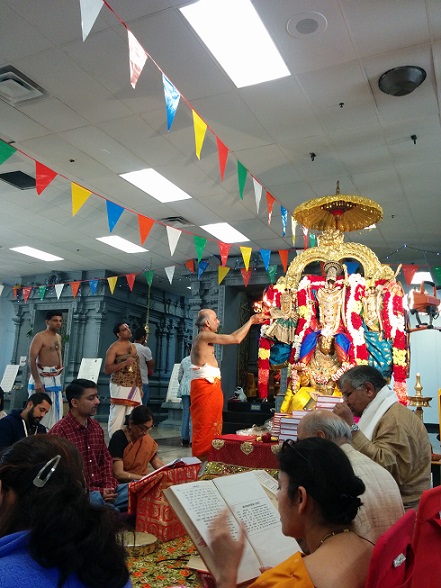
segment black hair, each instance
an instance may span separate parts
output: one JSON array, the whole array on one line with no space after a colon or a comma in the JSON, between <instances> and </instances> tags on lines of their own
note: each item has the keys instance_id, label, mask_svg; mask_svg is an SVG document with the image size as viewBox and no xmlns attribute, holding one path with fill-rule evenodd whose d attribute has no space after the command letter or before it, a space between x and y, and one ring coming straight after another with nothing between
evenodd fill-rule
<instances>
[{"instance_id":1,"label":"black hair","mask_svg":"<svg viewBox=\"0 0 441 588\"><path fill-rule=\"evenodd\" d=\"M3 411L4 407L4 392L2 388L0 386L0 411Z\"/></svg>"},{"instance_id":2,"label":"black hair","mask_svg":"<svg viewBox=\"0 0 441 588\"><path fill-rule=\"evenodd\" d=\"M126 415L125 420L125 426L130 422L136 425L140 425L145 423L151 420L153 420L153 416L151 410L147 406L139 405L134 408L130 414Z\"/></svg>"},{"instance_id":3,"label":"black hair","mask_svg":"<svg viewBox=\"0 0 441 588\"><path fill-rule=\"evenodd\" d=\"M123 322L119 322L115 324L113 328L113 332L116 337L118 336L120 328L120 326L126 324Z\"/></svg>"},{"instance_id":4,"label":"black hair","mask_svg":"<svg viewBox=\"0 0 441 588\"><path fill-rule=\"evenodd\" d=\"M295 442L291 441L285 442L279 454L280 469L289 477L288 496L292 501L296 496L299 485L304 487L307 494L313 498L318 505L324 523L347 525L355 518L359 507L362 503L358 496L364 493L365 486L362 480L356 476L349 460L344 452L335 443L323 438L314 437Z\"/></svg>"},{"instance_id":5,"label":"black hair","mask_svg":"<svg viewBox=\"0 0 441 588\"><path fill-rule=\"evenodd\" d=\"M145 327L137 327L134 333L134 337L135 341L142 339L142 338L147 336L146 335Z\"/></svg>"},{"instance_id":6,"label":"black hair","mask_svg":"<svg viewBox=\"0 0 441 588\"><path fill-rule=\"evenodd\" d=\"M45 316L45 321L49 320L55 316L59 316L62 317L62 312L57 310L51 310L53 311L48 311Z\"/></svg>"},{"instance_id":7,"label":"black hair","mask_svg":"<svg viewBox=\"0 0 441 588\"><path fill-rule=\"evenodd\" d=\"M72 408L72 399L79 399L83 394L85 389L90 388L98 389L98 387L96 383L91 380L85 379L75 379L67 386L65 391L66 397L68 401L69 407Z\"/></svg>"},{"instance_id":8,"label":"black hair","mask_svg":"<svg viewBox=\"0 0 441 588\"><path fill-rule=\"evenodd\" d=\"M27 403L31 402L34 407L40 404L44 401L45 401L50 405L52 406L52 401L50 397L47 393L43 392L37 392L33 394L27 399Z\"/></svg>"},{"instance_id":9,"label":"black hair","mask_svg":"<svg viewBox=\"0 0 441 588\"><path fill-rule=\"evenodd\" d=\"M125 550L119 542L117 533L120 529L120 519L115 511L105 507L98 507L90 504L87 487L84 479L82 459L76 447L64 438L53 435L39 435L21 439L3 452L0 458L0 479L8 508L2 508L0 515L0 537L22 530L29 530L28 550L32 558L45 568L57 568L60 574L57 586L61 588L71 574L76 574L82 584L91 588L123 588L128 581L129 575L125 562ZM54 471L41 470L46 464L49 469L48 461L60 455L59 461L53 462ZM43 483L38 486L34 483L37 477ZM12 493L13 500L8 501L8 493Z\"/></svg>"},{"instance_id":10,"label":"black hair","mask_svg":"<svg viewBox=\"0 0 441 588\"><path fill-rule=\"evenodd\" d=\"M345 372L340 378L338 382L339 389L344 382L349 382L353 388L357 388L368 382L372 384L376 392L377 392L387 385L387 382L381 373L374 367L367 365L357 365Z\"/></svg>"}]
</instances>

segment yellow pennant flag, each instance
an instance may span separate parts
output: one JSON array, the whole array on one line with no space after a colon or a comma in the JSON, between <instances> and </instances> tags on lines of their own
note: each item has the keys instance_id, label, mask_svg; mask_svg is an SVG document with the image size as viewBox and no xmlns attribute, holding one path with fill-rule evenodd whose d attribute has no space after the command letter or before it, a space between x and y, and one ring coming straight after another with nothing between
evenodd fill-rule
<instances>
[{"instance_id":1,"label":"yellow pennant flag","mask_svg":"<svg viewBox=\"0 0 441 588\"><path fill-rule=\"evenodd\" d=\"M226 266L218 266L218 285L220 285L226 276L229 272L230 271L230 267Z\"/></svg>"},{"instance_id":2,"label":"yellow pennant flag","mask_svg":"<svg viewBox=\"0 0 441 588\"><path fill-rule=\"evenodd\" d=\"M71 188L72 186L72 216L75 216L87 200L91 194L91 192L80 186L72 182Z\"/></svg>"},{"instance_id":3,"label":"yellow pennant flag","mask_svg":"<svg viewBox=\"0 0 441 588\"><path fill-rule=\"evenodd\" d=\"M246 270L247 271L248 271L250 259L252 251L252 247L247 247L241 246L240 248L244 262Z\"/></svg>"},{"instance_id":4,"label":"yellow pennant flag","mask_svg":"<svg viewBox=\"0 0 441 588\"><path fill-rule=\"evenodd\" d=\"M192 109L193 117L194 129L195 139L196 155L200 160L200 156L206 133L207 125L196 112Z\"/></svg>"},{"instance_id":5,"label":"yellow pennant flag","mask_svg":"<svg viewBox=\"0 0 441 588\"><path fill-rule=\"evenodd\" d=\"M112 276L114 277L108 277L107 279L111 293L112 295L114 292L118 277L116 276Z\"/></svg>"}]
</instances>

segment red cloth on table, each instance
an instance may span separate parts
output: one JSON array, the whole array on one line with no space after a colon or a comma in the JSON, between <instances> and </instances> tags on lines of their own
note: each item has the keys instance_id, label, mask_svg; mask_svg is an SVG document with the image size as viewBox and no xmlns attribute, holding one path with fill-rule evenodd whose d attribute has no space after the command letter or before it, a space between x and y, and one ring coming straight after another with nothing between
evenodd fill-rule
<instances>
[{"instance_id":1,"label":"red cloth on table","mask_svg":"<svg viewBox=\"0 0 441 588\"><path fill-rule=\"evenodd\" d=\"M278 450L278 443L265 443L258 441L253 441L231 440L226 436L217 436L212 443L208 457L209 462L214 461L234 465L266 469L278 469L279 465L276 455Z\"/></svg>"}]
</instances>

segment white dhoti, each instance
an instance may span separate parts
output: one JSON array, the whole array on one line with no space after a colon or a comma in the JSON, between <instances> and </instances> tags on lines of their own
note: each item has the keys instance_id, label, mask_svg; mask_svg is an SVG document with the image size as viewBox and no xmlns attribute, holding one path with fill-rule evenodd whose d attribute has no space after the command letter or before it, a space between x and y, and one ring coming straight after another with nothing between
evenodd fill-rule
<instances>
[{"instance_id":1,"label":"white dhoti","mask_svg":"<svg viewBox=\"0 0 441 588\"><path fill-rule=\"evenodd\" d=\"M44 386L44 391L51 398L52 404L51 410L47 414L41 421L42 425L49 429L59 421L63 416L63 405L62 392L61 375L64 368L60 367L41 366L37 364L37 368L40 379ZM28 395L30 396L36 392L35 387L35 381L32 375L31 375L28 382Z\"/></svg>"},{"instance_id":2,"label":"white dhoti","mask_svg":"<svg viewBox=\"0 0 441 588\"><path fill-rule=\"evenodd\" d=\"M136 386L130 387L122 386L110 381L109 385L110 395L110 408L108 426L109 438L124 425L125 417L132 412L133 408L141 403L141 389Z\"/></svg>"}]
</instances>

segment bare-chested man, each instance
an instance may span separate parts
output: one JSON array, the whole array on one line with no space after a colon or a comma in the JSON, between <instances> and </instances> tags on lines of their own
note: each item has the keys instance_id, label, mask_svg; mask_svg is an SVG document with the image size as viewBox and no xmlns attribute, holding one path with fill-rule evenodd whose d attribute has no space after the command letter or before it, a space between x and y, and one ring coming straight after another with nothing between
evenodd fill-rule
<instances>
[{"instance_id":1,"label":"bare-chested man","mask_svg":"<svg viewBox=\"0 0 441 588\"><path fill-rule=\"evenodd\" d=\"M217 333L220 322L213 310L209 309L202 309L199 313L195 324L200 330L193 343L191 354L191 414L193 427L192 442L192 453L202 461L206 461L213 437L222 433L222 411L224 402L220 379L220 370L214 354L214 344L227 345L241 343L248 333L252 325L263 323L264 317L260 314L255 314L241 327L229 335Z\"/></svg>"},{"instance_id":2,"label":"bare-chested man","mask_svg":"<svg viewBox=\"0 0 441 588\"><path fill-rule=\"evenodd\" d=\"M63 410L61 376L63 370L62 353L62 341L59 332L62 325L62 315L61 311L48 311L45 318L47 329L36 334L31 342L29 354L29 364L31 373L28 384L28 394L30 396L36 392L46 392L49 396L52 402L52 407L43 420L42 425L49 429L63 417Z\"/></svg>"},{"instance_id":3,"label":"bare-chested man","mask_svg":"<svg viewBox=\"0 0 441 588\"><path fill-rule=\"evenodd\" d=\"M142 382L139 364L139 359L135 345L130 342L132 332L126 323L119 322L114 325L113 332L118 340L109 347L106 354L104 372L111 375L109 386L110 392L110 409L108 425L110 439L116 431L122 428L126 415L130 414L134 407L141 403L142 395Z\"/></svg>"}]
</instances>

